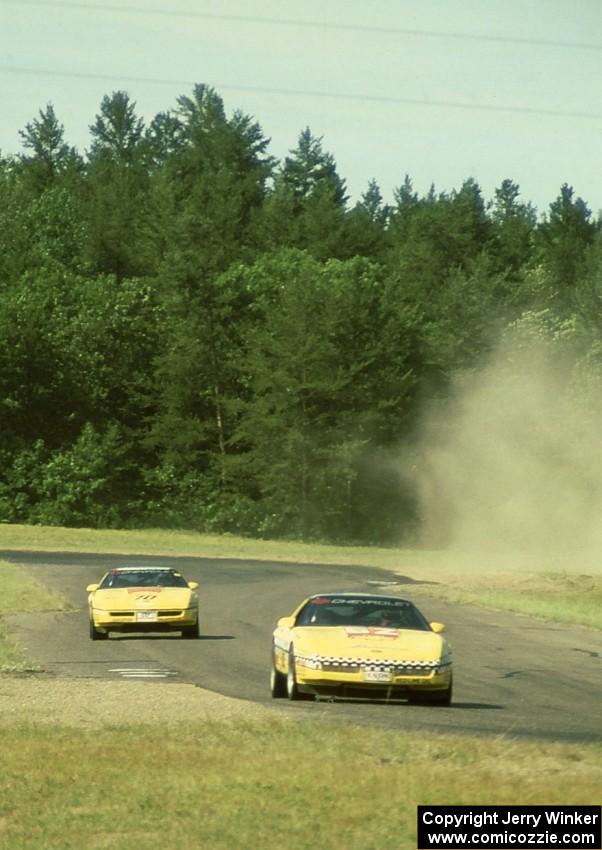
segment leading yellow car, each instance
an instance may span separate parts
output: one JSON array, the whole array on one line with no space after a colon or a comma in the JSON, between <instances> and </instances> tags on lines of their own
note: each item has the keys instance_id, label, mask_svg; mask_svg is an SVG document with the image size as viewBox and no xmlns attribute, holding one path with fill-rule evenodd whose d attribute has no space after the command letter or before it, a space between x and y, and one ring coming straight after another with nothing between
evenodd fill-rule
<instances>
[{"instance_id":1,"label":"leading yellow car","mask_svg":"<svg viewBox=\"0 0 602 850\"><path fill-rule=\"evenodd\" d=\"M404 699L450 706L452 698L452 650L441 633L445 628L442 623L428 622L412 602L395 596L355 593L325 593L312 596L302 602L292 615L279 620L273 635L270 683L272 698L287 697L292 700L322 695L345 698L373 696L382 699Z\"/></svg>"},{"instance_id":2,"label":"leading yellow car","mask_svg":"<svg viewBox=\"0 0 602 850\"><path fill-rule=\"evenodd\" d=\"M198 582L186 581L179 571L169 568L125 568L110 569L99 582L87 586L88 598L90 639L95 640L107 639L111 631L130 632L153 631L180 631L183 638L199 638L199 603L197 591Z\"/></svg>"}]
</instances>

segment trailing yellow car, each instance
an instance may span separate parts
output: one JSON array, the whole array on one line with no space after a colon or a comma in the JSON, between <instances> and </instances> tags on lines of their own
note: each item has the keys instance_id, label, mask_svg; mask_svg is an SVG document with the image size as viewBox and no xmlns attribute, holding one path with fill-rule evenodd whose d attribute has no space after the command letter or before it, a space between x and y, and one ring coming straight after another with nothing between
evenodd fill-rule
<instances>
[{"instance_id":1,"label":"trailing yellow car","mask_svg":"<svg viewBox=\"0 0 602 850\"><path fill-rule=\"evenodd\" d=\"M180 631L183 638L199 638L199 621L198 582L189 582L176 570L168 568L120 568L109 570L98 583L87 585L88 595L90 639L95 640L107 639L111 631L130 632L153 631Z\"/></svg>"},{"instance_id":2,"label":"trailing yellow car","mask_svg":"<svg viewBox=\"0 0 602 850\"><path fill-rule=\"evenodd\" d=\"M325 593L312 596L302 602L292 615L279 620L273 635L270 684L272 697L287 697L292 700L324 695L344 698L373 696L382 699L405 699L449 706L452 699L452 650L442 634L445 627L440 623L429 623L412 602L395 596L355 593Z\"/></svg>"}]
</instances>

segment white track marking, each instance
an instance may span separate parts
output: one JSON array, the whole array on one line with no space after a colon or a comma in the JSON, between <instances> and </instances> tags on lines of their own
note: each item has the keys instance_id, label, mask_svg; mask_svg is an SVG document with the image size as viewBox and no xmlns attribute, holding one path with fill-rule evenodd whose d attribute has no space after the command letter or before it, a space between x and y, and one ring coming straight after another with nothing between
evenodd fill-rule
<instances>
[{"instance_id":1,"label":"white track marking","mask_svg":"<svg viewBox=\"0 0 602 850\"><path fill-rule=\"evenodd\" d=\"M123 678L165 678L179 675L176 671L167 670L159 668L151 668L147 667L141 668L136 668L131 667L127 668L110 668L108 672L116 673Z\"/></svg>"}]
</instances>

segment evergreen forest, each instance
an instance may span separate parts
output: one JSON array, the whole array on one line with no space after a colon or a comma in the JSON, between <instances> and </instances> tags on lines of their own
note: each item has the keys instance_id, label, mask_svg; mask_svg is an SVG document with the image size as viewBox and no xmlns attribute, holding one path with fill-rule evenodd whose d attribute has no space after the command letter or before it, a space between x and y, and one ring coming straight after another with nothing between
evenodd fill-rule
<instances>
[{"instance_id":1,"label":"evergreen forest","mask_svg":"<svg viewBox=\"0 0 602 850\"><path fill-rule=\"evenodd\" d=\"M270 155L268 137L253 118L236 110L229 116L217 91L201 84L146 123L127 92L105 95L90 127L90 146L83 154L68 144L60 118L49 103L21 132L22 153L0 159L0 521L95 527L172 527L255 536L387 545L411 538L421 526L420 505L410 475L400 473L399 455L411 453L425 407L448 399L459 378L477 368L505 329L527 322L541 338L569 340L582 367L598 372L602 363L602 222L566 182L545 211L537 212L510 177L488 199L470 176L456 190L418 195L400 163L400 181L391 204L384 203L379 186L372 180L359 201L351 203L335 160L309 128L303 130L282 162Z\"/></svg>"}]
</instances>

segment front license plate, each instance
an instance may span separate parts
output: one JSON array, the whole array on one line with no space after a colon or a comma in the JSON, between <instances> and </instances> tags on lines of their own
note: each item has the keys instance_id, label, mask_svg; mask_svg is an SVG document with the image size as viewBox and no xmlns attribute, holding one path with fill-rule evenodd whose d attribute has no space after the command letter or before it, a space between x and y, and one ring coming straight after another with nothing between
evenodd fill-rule
<instances>
[{"instance_id":1,"label":"front license plate","mask_svg":"<svg viewBox=\"0 0 602 850\"><path fill-rule=\"evenodd\" d=\"M157 611L142 611L140 612L136 612L136 622L147 621L156 621L158 618Z\"/></svg>"},{"instance_id":2,"label":"front license plate","mask_svg":"<svg viewBox=\"0 0 602 850\"><path fill-rule=\"evenodd\" d=\"M369 671L364 671L363 676L364 680L368 682L391 682L391 674L389 671L375 670L367 670Z\"/></svg>"}]
</instances>

